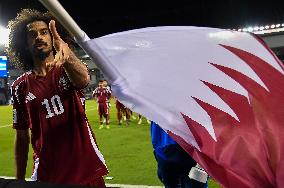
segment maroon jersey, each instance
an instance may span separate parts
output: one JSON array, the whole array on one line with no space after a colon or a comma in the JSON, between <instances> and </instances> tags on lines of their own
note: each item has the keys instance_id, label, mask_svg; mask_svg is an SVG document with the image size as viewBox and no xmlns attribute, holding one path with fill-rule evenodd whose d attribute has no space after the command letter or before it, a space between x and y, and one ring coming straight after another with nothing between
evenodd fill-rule
<instances>
[{"instance_id":1,"label":"maroon jersey","mask_svg":"<svg viewBox=\"0 0 284 188\"><path fill-rule=\"evenodd\" d=\"M116 106L117 110L121 110L126 108L125 107L120 101L116 100Z\"/></svg>"},{"instance_id":2,"label":"maroon jersey","mask_svg":"<svg viewBox=\"0 0 284 188\"><path fill-rule=\"evenodd\" d=\"M87 119L84 108L84 103L85 99L81 90L76 90L71 84L63 68L54 68L49 71L45 77L38 77L30 72L25 73L16 80L11 87L14 102L13 109L14 115L13 128L21 130L30 128L32 133L31 140L35 156L36 167L32 179L53 183L76 184L87 184L102 176L107 174L107 170L102 155L98 149L95 138Z\"/></svg>"},{"instance_id":3,"label":"maroon jersey","mask_svg":"<svg viewBox=\"0 0 284 188\"><path fill-rule=\"evenodd\" d=\"M97 98L97 102L100 103L107 103L109 98L110 98L111 94L111 92L108 88L104 87L97 87L93 92L93 97Z\"/></svg>"}]
</instances>

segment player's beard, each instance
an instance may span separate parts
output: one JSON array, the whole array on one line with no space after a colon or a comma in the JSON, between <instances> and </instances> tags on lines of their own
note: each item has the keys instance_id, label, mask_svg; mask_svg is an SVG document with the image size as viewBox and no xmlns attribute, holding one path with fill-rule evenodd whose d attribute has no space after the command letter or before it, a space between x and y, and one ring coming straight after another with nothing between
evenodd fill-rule
<instances>
[{"instance_id":1,"label":"player's beard","mask_svg":"<svg viewBox=\"0 0 284 188\"><path fill-rule=\"evenodd\" d=\"M46 48L39 50L35 49L34 53L38 59L42 61L43 60L45 60L52 52L53 54L52 48Z\"/></svg>"},{"instance_id":2,"label":"player's beard","mask_svg":"<svg viewBox=\"0 0 284 188\"><path fill-rule=\"evenodd\" d=\"M39 60L44 60L49 56L52 51L53 50L48 50L50 51L43 51L39 53L38 52L37 58L38 56Z\"/></svg>"}]
</instances>

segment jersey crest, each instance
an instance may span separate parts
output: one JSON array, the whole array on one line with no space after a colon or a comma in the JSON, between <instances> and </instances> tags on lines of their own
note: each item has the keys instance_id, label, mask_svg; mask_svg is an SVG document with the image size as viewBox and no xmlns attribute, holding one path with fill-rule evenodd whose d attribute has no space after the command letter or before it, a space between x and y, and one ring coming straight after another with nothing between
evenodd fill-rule
<instances>
[{"instance_id":1,"label":"jersey crest","mask_svg":"<svg viewBox=\"0 0 284 188\"><path fill-rule=\"evenodd\" d=\"M63 89L64 90L68 90L70 86L69 80L65 77L63 75L61 78L60 76L59 83L59 87Z\"/></svg>"}]
</instances>

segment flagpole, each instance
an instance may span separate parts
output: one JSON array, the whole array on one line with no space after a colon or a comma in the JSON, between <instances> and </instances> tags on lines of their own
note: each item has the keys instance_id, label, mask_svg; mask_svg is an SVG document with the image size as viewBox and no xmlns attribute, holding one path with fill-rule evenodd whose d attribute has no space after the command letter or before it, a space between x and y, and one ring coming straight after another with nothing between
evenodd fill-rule
<instances>
[{"instance_id":1,"label":"flagpole","mask_svg":"<svg viewBox=\"0 0 284 188\"><path fill-rule=\"evenodd\" d=\"M59 0L39 0L54 16L75 38L77 42L90 57L97 66L103 73L110 83L113 83L118 81L119 80L124 80L120 73L117 70L112 64L106 61L103 61L98 52L98 50L94 50L94 47L90 47L90 46L85 44L91 39L87 36L87 35L77 24L69 14L64 8L58 1Z\"/></svg>"},{"instance_id":2,"label":"flagpole","mask_svg":"<svg viewBox=\"0 0 284 188\"><path fill-rule=\"evenodd\" d=\"M81 41L88 40L89 38L85 33L77 24L73 19L68 13L57 0L39 0L49 11L53 13L53 14L60 23L73 35L77 41Z\"/></svg>"}]
</instances>

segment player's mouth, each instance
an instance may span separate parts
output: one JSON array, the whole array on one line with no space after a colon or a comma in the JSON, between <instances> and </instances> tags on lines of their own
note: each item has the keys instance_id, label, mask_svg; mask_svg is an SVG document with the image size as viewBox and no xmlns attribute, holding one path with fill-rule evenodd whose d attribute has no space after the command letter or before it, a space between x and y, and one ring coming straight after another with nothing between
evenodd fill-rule
<instances>
[{"instance_id":1,"label":"player's mouth","mask_svg":"<svg viewBox=\"0 0 284 188\"><path fill-rule=\"evenodd\" d=\"M37 42L39 43L35 43L34 48L40 50L38 49L42 49L48 45L44 42Z\"/></svg>"}]
</instances>

